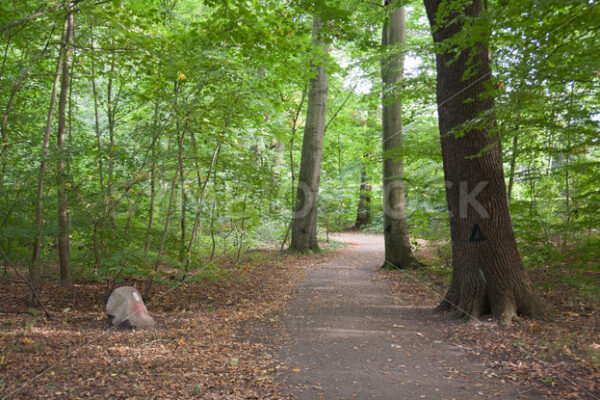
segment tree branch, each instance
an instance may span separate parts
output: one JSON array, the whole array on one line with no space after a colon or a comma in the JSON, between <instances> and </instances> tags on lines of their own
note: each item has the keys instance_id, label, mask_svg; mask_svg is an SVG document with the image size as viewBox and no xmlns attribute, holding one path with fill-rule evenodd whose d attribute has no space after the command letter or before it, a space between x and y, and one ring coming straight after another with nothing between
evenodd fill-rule
<instances>
[{"instance_id":1,"label":"tree branch","mask_svg":"<svg viewBox=\"0 0 600 400\"><path fill-rule=\"evenodd\" d=\"M325 126L324 130L327 131L329 125L332 123L346 103L350 97L354 92L354 90L357 86L357 84L355 84L346 97L340 106L335 112L334 114Z\"/></svg>"},{"instance_id":2,"label":"tree branch","mask_svg":"<svg viewBox=\"0 0 600 400\"><path fill-rule=\"evenodd\" d=\"M30 21L36 18L46 14L52 12L65 6L68 3L60 3L48 9L36 12L30 15L29 16L0 28L0 32L3 32L25 23Z\"/></svg>"},{"instance_id":3,"label":"tree branch","mask_svg":"<svg viewBox=\"0 0 600 400\"><path fill-rule=\"evenodd\" d=\"M33 295L36 299L38 303L43 310L45 314L48 319L52 319L51 315L46 308L43 303L37 291L34 287L29 280L28 280L22 275L18 269L10 260L4 252L0 248L0 254L4 258L7 265L11 267L22 281L28 285Z\"/></svg>"}]
</instances>

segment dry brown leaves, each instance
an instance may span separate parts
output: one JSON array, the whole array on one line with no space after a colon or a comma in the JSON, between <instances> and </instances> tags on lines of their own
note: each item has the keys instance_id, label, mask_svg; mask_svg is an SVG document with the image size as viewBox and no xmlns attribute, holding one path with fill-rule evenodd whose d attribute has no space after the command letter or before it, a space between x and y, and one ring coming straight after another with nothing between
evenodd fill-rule
<instances>
[{"instance_id":1,"label":"dry brown leaves","mask_svg":"<svg viewBox=\"0 0 600 400\"><path fill-rule=\"evenodd\" d=\"M191 398L214 399L281 399L274 378L279 367L272 357L272 340L266 336L279 334L277 312L283 307L292 282L307 265L315 264L325 256L296 257L268 251L260 262L231 268L233 278L216 282L186 283L174 289L167 285L155 285L153 296L145 301L157 324L156 330L128 331L108 329L104 309L108 291L104 284L77 284L71 292L49 284L43 288L42 297L54 317L51 321L29 314L0 314L0 398L21 399L41 398L172 399ZM0 311L28 311L24 300L25 286L9 279L0 286Z\"/></svg>"},{"instance_id":2,"label":"dry brown leaves","mask_svg":"<svg viewBox=\"0 0 600 400\"><path fill-rule=\"evenodd\" d=\"M464 324L448 323L446 330L447 339L483 359L487 364L486 376L511 381L528 388L532 387L551 398L571 399L600 399L600 301L584 297L571 285L564 285L557 289L538 292L554 311L554 318L550 320L539 320L521 319L506 327L500 326L490 320L474 321ZM400 301L416 306L433 307L440 302L447 286L447 278L438 272L422 271L389 271L381 270L382 280L389 282L394 293ZM540 269L529 272L533 283L548 282L547 270Z\"/></svg>"}]
</instances>

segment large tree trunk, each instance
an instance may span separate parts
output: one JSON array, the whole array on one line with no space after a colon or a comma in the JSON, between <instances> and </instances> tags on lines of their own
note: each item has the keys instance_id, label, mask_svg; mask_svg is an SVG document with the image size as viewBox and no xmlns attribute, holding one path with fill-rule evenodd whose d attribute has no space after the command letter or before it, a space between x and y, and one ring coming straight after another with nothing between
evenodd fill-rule
<instances>
[{"instance_id":1,"label":"large tree trunk","mask_svg":"<svg viewBox=\"0 0 600 400\"><path fill-rule=\"evenodd\" d=\"M444 171L446 182L446 194L449 212L452 248L453 274L451 284L445 298L437 309L441 311L454 310L460 315L475 318L490 311L501 322L508 322L519 313L528 316L538 316L544 314L544 306L536 299L526 274L517 248L509 213L499 138L495 133L495 119L491 110L494 105L493 96L484 96L491 73L488 48L481 42L477 42L474 47L467 49L450 48L437 56L437 99ZM465 21L476 21L482 9L481 0L474 0L460 10L438 16L438 9L443 0L424 0L432 29L434 41L440 43L460 32ZM485 114L486 121L466 129L465 123L476 118L481 118ZM473 71L465 78L468 70Z\"/></svg>"},{"instance_id":2,"label":"large tree trunk","mask_svg":"<svg viewBox=\"0 0 600 400\"><path fill-rule=\"evenodd\" d=\"M357 216L355 224L355 229L359 229L364 226L368 225L370 221L371 201L371 186L368 181L369 181L365 163L363 162L361 165L361 182L359 192L359 199L357 212Z\"/></svg>"},{"instance_id":3,"label":"large tree trunk","mask_svg":"<svg viewBox=\"0 0 600 400\"><path fill-rule=\"evenodd\" d=\"M58 90L59 85L61 81L61 74L63 70L63 65L66 52L64 46L69 28L69 18L65 22L61 39L61 48L59 54L55 76L54 84L52 90L48 114L43 138L41 160L38 181L36 205L36 235L34 240L33 249L32 260L29 266L29 278L33 290L38 290L40 283L40 273L39 266L41 250L41 246L43 217L43 196L45 181L45 175L49 145L50 136L52 129L53 118L55 109ZM37 299L34 293L31 290L28 296L28 301L30 305L36 305ZM4 129L5 120L3 120L3 131Z\"/></svg>"},{"instance_id":4,"label":"large tree trunk","mask_svg":"<svg viewBox=\"0 0 600 400\"><path fill-rule=\"evenodd\" d=\"M317 212L319 187L327 105L328 77L325 64L329 48L319 33L322 23L319 15L315 14L313 18L312 38L315 46L321 49L320 59L312 61L317 75L311 79L308 97L307 112L297 193L292 226L291 250L300 252L319 249L317 239Z\"/></svg>"},{"instance_id":5,"label":"large tree trunk","mask_svg":"<svg viewBox=\"0 0 600 400\"><path fill-rule=\"evenodd\" d=\"M66 287L72 287L72 282L70 268L70 242L69 238L70 230L68 212L68 203L66 195L65 153L66 108L67 96L69 89L69 74L71 53L74 31L74 15L70 12L67 17L68 21L68 28L65 40L65 53L60 85L61 89L59 100L57 138L57 150L58 154L57 171L58 191L57 189L59 234L58 241L58 245L60 272L60 278L61 286Z\"/></svg>"},{"instance_id":6,"label":"large tree trunk","mask_svg":"<svg viewBox=\"0 0 600 400\"><path fill-rule=\"evenodd\" d=\"M410 268L418 265L413 255L409 240L404 181L402 123L402 107L400 97L401 82L403 78L404 56L402 48L399 54L397 47L406 41L405 8L401 7L391 11L389 18L384 24L382 32L382 46L391 48L392 53L383 59L381 64L382 82L382 134L383 152L384 209L384 228L385 256L384 267L401 268Z\"/></svg>"}]
</instances>

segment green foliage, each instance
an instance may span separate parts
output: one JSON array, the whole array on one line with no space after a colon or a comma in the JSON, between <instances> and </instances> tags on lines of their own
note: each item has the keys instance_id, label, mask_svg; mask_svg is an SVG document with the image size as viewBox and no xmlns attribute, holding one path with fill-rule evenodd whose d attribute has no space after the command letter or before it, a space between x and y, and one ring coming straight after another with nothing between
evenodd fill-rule
<instances>
[{"instance_id":1,"label":"green foliage","mask_svg":"<svg viewBox=\"0 0 600 400\"><path fill-rule=\"evenodd\" d=\"M273 0L240 2L123 0L107 2L80 2L74 10L76 25L68 109L66 160L73 268L76 277L94 280L163 278L197 271L200 280L219 276L215 265L206 261L221 254L235 255L250 247L278 248L287 235L298 176L306 103L305 94L311 74L310 60L317 55L311 44L311 14L318 11L326 22L322 33L334 49L327 61L329 75L328 124L325 139L319 203L319 222L321 235L355 226L362 169L371 187L371 220L365 231L382 232L380 60L391 51L406 54L405 77L398 92L403 104L404 148L393 154L404 157L410 234L436 241L448 237L448 221L435 101L435 56L423 3L406 1L408 36L405 46L384 50L380 44L381 25L387 16L385 9L371 2L303 1L292 4ZM598 147L599 61L598 6L588 1L495 1L488 1L486 12L446 46L458 50L483 41L492 49L493 73L488 94L497 97L495 113L502 142L507 180L512 175L511 212L526 264L537 265L578 252L580 265L598 265L598 225L600 218L600 151ZM60 47L60 37L67 10L63 7L1 32L0 108L7 117L0 141L0 245L18 264L29 265L34 237L41 236L44 264L55 264L57 228L55 116L47 161L42 230L35 229L35 207L44 131ZM41 7L36 2L4 1L0 6L0 28L29 16ZM197 215L198 231L187 260L187 249ZM461 2L448 2L445 12L461 6Z\"/></svg>"}]
</instances>

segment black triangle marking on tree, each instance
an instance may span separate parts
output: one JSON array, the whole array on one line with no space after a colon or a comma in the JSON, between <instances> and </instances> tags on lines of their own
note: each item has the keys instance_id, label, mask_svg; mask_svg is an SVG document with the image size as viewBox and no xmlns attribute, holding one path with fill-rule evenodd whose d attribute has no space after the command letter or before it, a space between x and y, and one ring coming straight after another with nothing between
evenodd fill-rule
<instances>
[{"instance_id":1,"label":"black triangle marking on tree","mask_svg":"<svg viewBox=\"0 0 600 400\"><path fill-rule=\"evenodd\" d=\"M475 224L472 229L472 231L469 240L471 242L481 242L486 240L486 238L483 234L478 224Z\"/></svg>"}]
</instances>

